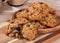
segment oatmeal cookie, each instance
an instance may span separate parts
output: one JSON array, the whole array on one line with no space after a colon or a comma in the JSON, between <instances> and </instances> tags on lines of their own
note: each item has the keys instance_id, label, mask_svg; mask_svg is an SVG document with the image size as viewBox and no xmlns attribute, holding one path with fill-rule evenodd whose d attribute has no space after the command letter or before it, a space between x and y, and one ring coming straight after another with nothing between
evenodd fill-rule
<instances>
[{"instance_id":1,"label":"oatmeal cookie","mask_svg":"<svg viewBox=\"0 0 60 43\"><path fill-rule=\"evenodd\" d=\"M48 11L47 10L43 11L43 10L49 8L47 5L41 2L36 2L34 3L27 8L29 11L30 12L29 17L28 19L33 20L38 20L38 21L42 19L42 18L48 14ZM44 7L44 8L43 9L43 7ZM47 8L45 8L45 7L46 7Z\"/></svg>"},{"instance_id":2,"label":"oatmeal cookie","mask_svg":"<svg viewBox=\"0 0 60 43\"><path fill-rule=\"evenodd\" d=\"M28 9L30 13L29 18L31 20L38 20L38 21L42 19L44 17L49 14L54 14L52 15L56 14L55 9L54 11L51 7L50 9L47 4L40 2L36 2L34 3L27 8Z\"/></svg>"},{"instance_id":3,"label":"oatmeal cookie","mask_svg":"<svg viewBox=\"0 0 60 43\"><path fill-rule=\"evenodd\" d=\"M55 27L55 26L59 24L57 23L59 23L56 15L48 14L49 15L45 15L47 16L43 18L40 22L44 25L51 27Z\"/></svg>"},{"instance_id":4,"label":"oatmeal cookie","mask_svg":"<svg viewBox=\"0 0 60 43\"><path fill-rule=\"evenodd\" d=\"M48 5L42 2L36 2L34 3L28 7L28 10L31 12L35 11L33 10L39 11L43 9L49 8L48 7Z\"/></svg>"},{"instance_id":5,"label":"oatmeal cookie","mask_svg":"<svg viewBox=\"0 0 60 43\"><path fill-rule=\"evenodd\" d=\"M24 17L28 18L29 12L27 9L21 9L16 15L17 18Z\"/></svg>"},{"instance_id":6,"label":"oatmeal cookie","mask_svg":"<svg viewBox=\"0 0 60 43\"><path fill-rule=\"evenodd\" d=\"M19 38L23 38L21 37L22 35L21 34L21 30L23 26L23 24L18 24L18 25L17 27L15 23L15 27L14 24L9 24L6 29L5 32L5 34L11 37Z\"/></svg>"},{"instance_id":7,"label":"oatmeal cookie","mask_svg":"<svg viewBox=\"0 0 60 43\"><path fill-rule=\"evenodd\" d=\"M12 37L12 36L16 37L20 37L21 36L20 31L22 27L25 23L28 23L28 20L24 18L17 18L12 21L14 23L10 23L7 27L6 31L5 32L7 35Z\"/></svg>"},{"instance_id":8,"label":"oatmeal cookie","mask_svg":"<svg viewBox=\"0 0 60 43\"><path fill-rule=\"evenodd\" d=\"M37 29L40 28L41 25L39 24L41 23L35 22L31 22L33 23L28 23L24 25L22 31L23 37L29 40L31 40L35 39L36 36L37 38ZM45 28L43 26L41 28Z\"/></svg>"}]
</instances>

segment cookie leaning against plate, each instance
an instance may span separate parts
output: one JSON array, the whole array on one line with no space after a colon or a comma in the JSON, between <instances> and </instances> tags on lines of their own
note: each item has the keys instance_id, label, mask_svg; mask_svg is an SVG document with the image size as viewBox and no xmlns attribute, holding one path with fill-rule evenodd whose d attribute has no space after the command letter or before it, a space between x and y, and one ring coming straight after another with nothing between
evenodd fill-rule
<instances>
[{"instance_id":1,"label":"cookie leaning against plate","mask_svg":"<svg viewBox=\"0 0 60 43\"><path fill-rule=\"evenodd\" d=\"M10 23L7 27L7 28L5 32L8 36L13 37L20 37L21 36L20 32L23 25L29 22L27 19L23 18L17 18L12 21Z\"/></svg>"},{"instance_id":2,"label":"cookie leaning against plate","mask_svg":"<svg viewBox=\"0 0 60 43\"><path fill-rule=\"evenodd\" d=\"M45 26L40 24L39 22L30 22L32 23L28 23L23 26L22 33L23 37L29 40L32 40L36 38L38 33L37 34L37 30L41 28L45 28Z\"/></svg>"},{"instance_id":3,"label":"cookie leaning against plate","mask_svg":"<svg viewBox=\"0 0 60 43\"><path fill-rule=\"evenodd\" d=\"M20 35L18 30L20 30L20 28L18 29L17 27L13 27L9 24L7 27L9 28L6 28L5 33L7 36L12 37L20 38L21 35ZM12 23L12 25L13 25L13 24Z\"/></svg>"}]
</instances>

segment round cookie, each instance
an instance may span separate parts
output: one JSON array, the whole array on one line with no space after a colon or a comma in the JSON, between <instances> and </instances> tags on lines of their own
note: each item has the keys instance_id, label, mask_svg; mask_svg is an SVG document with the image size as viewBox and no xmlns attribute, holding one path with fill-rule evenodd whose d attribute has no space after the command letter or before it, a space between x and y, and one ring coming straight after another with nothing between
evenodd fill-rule
<instances>
[{"instance_id":1,"label":"round cookie","mask_svg":"<svg viewBox=\"0 0 60 43\"><path fill-rule=\"evenodd\" d=\"M48 11L45 10L44 12L43 9L47 9L49 7L47 5L41 2L36 2L34 3L27 8L28 9L30 13L28 19L31 20L38 20L38 21L42 19L43 17L47 15ZM42 8L45 7L47 8ZM41 3L42 3L42 4L41 5Z\"/></svg>"},{"instance_id":2,"label":"round cookie","mask_svg":"<svg viewBox=\"0 0 60 43\"><path fill-rule=\"evenodd\" d=\"M35 10L37 11L41 11L40 10L48 8L48 5L42 2L36 2L34 3L28 7L28 10L31 12Z\"/></svg>"},{"instance_id":3,"label":"round cookie","mask_svg":"<svg viewBox=\"0 0 60 43\"><path fill-rule=\"evenodd\" d=\"M34 3L27 8L31 14L29 15L29 19L32 20L38 20L38 21L42 19L44 19L42 18L49 14L55 14L55 9L54 11L51 7L50 9L47 4L40 2L36 2Z\"/></svg>"},{"instance_id":4,"label":"round cookie","mask_svg":"<svg viewBox=\"0 0 60 43\"><path fill-rule=\"evenodd\" d=\"M37 38L37 31L40 27L41 25L39 24L41 23L35 22L31 22L33 23L28 23L24 25L22 31L23 37L29 40L31 40L35 39L36 36ZM41 27L41 28L45 28L43 27Z\"/></svg>"},{"instance_id":5,"label":"round cookie","mask_svg":"<svg viewBox=\"0 0 60 43\"><path fill-rule=\"evenodd\" d=\"M6 35L11 36L9 37L13 37L20 38L20 33L19 35L20 27L19 28L13 25L14 24L9 24L6 29L5 31Z\"/></svg>"},{"instance_id":6,"label":"round cookie","mask_svg":"<svg viewBox=\"0 0 60 43\"><path fill-rule=\"evenodd\" d=\"M59 23L56 15L48 14L49 15L45 15L47 16L43 18L40 22L44 25L48 26L49 27L55 27L55 26L59 24L57 23Z\"/></svg>"},{"instance_id":7,"label":"round cookie","mask_svg":"<svg viewBox=\"0 0 60 43\"><path fill-rule=\"evenodd\" d=\"M11 36L16 37L17 37L17 38L21 36L20 32L21 33L20 31L24 24L28 23L28 20L24 18L17 18L12 21L14 23L10 23L7 27L6 31L5 31L7 35L13 37Z\"/></svg>"},{"instance_id":8,"label":"round cookie","mask_svg":"<svg viewBox=\"0 0 60 43\"><path fill-rule=\"evenodd\" d=\"M16 17L19 18L24 17L28 18L29 11L26 9L21 9L20 11L16 13Z\"/></svg>"},{"instance_id":9,"label":"round cookie","mask_svg":"<svg viewBox=\"0 0 60 43\"><path fill-rule=\"evenodd\" d=\"M36 27L35 29L33 25L27 25L29 26L24 25L22 31L23 37L29 40L31 40L35 39L35 38L37 34L37 32Z\"/></svg>"}]
</instances>

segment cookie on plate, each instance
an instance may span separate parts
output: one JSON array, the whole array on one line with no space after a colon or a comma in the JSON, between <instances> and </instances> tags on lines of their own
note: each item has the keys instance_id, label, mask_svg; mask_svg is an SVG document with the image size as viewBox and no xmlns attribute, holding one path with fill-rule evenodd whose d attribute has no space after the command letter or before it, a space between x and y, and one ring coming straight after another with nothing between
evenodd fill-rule
<instances>
[{"instance_id":1,"label":"cookie on plate","mask_svg":"<svg viewBox=\"0 0 60 43\"><path fill-rule=\"evenodd\" d=\"M28 18L29 12L27 9L22 9L16 13L16 17L19 18L24 17Z\"/></svg>"},{"instance_id":2,"label":"cookie on plate","mask_svg":"<svg viewBox=\"0 0 60 43\"><path fill-rule=\"evenodd\" d=\"M58 23L59 23L56 15L48 14L49 15L45 15L47 16L43 18L40 22L44 25L48 26L49 27L54 27L58 25Z\"/></svg>"},{"instance_id":3,"label":"cookie on plate","mask_svg":"<svg viewBox=\"0 0 60 43\"><path fill-rule=\"evenodd\" d=\"M38 21L42 19L44 19L42 18L49 14L54 14L52 15L56 14L55 10L53 10L53 9L48 7L48 5L42 2L36 2L34 3L27 8L29 10L30 14L28 19L33 20L38 20Z\"/></svg>"},{"instance_id":4,"label":"cookie on plate","mask_svg":"<svg viewBox=\"0 0 60 43\"><path fill-rule=\"evenodd\" d=\"M47 15L48 11L45 9L48 9L49 7L48 8L47 4L40 2L36 2L34 3L27 8L30 13L28 19L31 20L38 20L38 21L42 19L43 17ZM46 10L44 11L43 12L44 9ZM43 9L43 7L44 7L44 8ZM46 7L47 8L45 8L45 7Z\"/></svg>"},{"instance_id":5,"label":"cookie on plate","mask_svg":"<svg viewBox=\"0 0 60 43\"><path fill-rule=\"evenodd\" d=\"M43 9L49 8L48 7L48 5L42 2L36 2L34 3L28 7L28 10L31 12L35 11L33 10L39 11Z\"/></svg>"}]
</instances>

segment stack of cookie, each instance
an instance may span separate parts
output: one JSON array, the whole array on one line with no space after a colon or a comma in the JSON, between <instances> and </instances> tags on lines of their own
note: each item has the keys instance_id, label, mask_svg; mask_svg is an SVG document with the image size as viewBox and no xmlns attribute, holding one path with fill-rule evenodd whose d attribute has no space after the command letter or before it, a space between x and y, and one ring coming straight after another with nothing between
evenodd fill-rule
<instances>
[{"instance_id":1,"label":"stack of cookie","mask_svg":"<svg viewBox=\"0 0 60 43\"><path fill-rule=\"evenodd\" d=\"M22 9L15 14L10 22L10 23L6 28L6 32L5 30L6 35L10 36L10 37L23 38L30 40L31 40L35 39L38 35L38 29L52 28L53 27L57 26L59 23L56 15L54 14L56 14L55 10L51 9L53 8L48 7L48 5L44 3L40 2L36 2L26 8L24 9Z\"/></svg>"}]
</instances>

